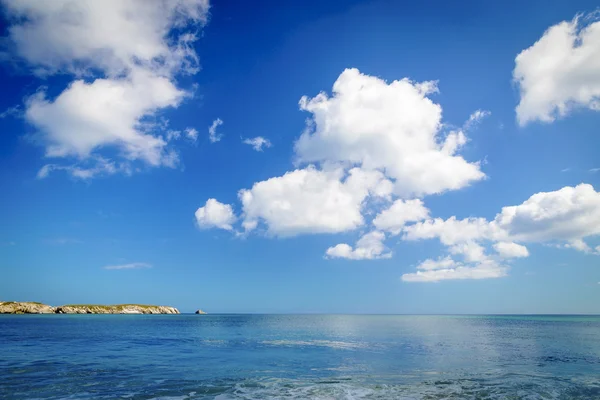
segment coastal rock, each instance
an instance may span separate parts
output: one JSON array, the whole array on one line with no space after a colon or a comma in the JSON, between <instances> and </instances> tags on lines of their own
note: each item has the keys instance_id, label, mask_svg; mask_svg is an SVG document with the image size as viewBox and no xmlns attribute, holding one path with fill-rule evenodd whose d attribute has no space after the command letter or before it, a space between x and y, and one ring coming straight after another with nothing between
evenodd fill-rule
<instances>
[{"instance_id":1,"label":"coastal rock","mask_svg":"<svg viewBox=\"0 0 600 400\"><path fill-rule=\"evenodd\" d=\"M195 310L195 314L207 314L207 313L200 309L199 308L196 312Z\"/></svg>"},{"instance_id":2,"label":"coastal rock","mask_svg":"<svg viewBox=\"0 0 600 400\"><path fill-rule=\"evenodd\" d=\"M0 302L0 314L50 314L55 312L55 308L41 303L33 302Z\"/></svg>"},{"instance_id":3,"label":"coastal rock","mask_svg":"<svg viewBox=\"0 0 600 400\"><path fill-rule=\"evenodd\" d=\"M165 306L143 305L135 304L107 305L66 305L54 307L40 303L32 302L0 302L0 314L49 314L53 313L62 314L179 314L178 309L173 307Z\"/></svg>"},{"instance_id":4,"label":"coastal rock","mask_svg":"<svg viewBox=\"0 0 600 400\"><path fill-rule=\"evenodd\" d=\"M177 308L165 306L142 305L132 304L125 304L121 305L65 305L56 307L56 313L63 314L180 314Z\"/></svg>"}]
</instances>

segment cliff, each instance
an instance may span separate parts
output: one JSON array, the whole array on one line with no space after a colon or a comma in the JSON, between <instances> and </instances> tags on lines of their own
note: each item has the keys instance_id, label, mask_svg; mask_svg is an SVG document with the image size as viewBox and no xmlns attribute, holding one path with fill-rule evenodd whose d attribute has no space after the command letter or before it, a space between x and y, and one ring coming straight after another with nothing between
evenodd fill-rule
<instances>
[{"instance_id":1,"label":"cliff","mask_svg":"<svg viewBox=\"0 0 600 400\"><path fill-rule=\"evenodd\" d=\"M65 314L179 314L177 308L165 306L144 305L134 304L110 305L66 305L54 307L39 303L29 302L0 302L0 314L46 314L50 313Z\"/></svg>"}]
</instances>

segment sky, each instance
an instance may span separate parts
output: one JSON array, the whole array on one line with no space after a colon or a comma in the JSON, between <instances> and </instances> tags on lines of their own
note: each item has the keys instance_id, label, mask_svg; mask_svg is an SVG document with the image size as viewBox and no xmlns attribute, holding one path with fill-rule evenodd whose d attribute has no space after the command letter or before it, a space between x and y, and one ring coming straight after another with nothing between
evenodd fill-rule
<instances>
[{"instance_id":1,"label":"sky","mask_svg":"<svg viewBox=\"0 0 600 400\"><path fill-rule=\"evenodd\" d=\"M197 0L151 1L0 0L0 299L50 303L142 303L172 305L187 313L200 308L211 313L600 313L600 15L594 1L419 2L365 1L246 2Z\"/></svg>"}]
</instances>

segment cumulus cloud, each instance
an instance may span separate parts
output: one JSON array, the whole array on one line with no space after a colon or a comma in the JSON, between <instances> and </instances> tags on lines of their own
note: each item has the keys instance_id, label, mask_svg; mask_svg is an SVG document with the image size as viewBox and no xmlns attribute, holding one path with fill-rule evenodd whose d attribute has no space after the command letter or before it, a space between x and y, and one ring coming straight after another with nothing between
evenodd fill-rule
<instances>
[{"instance_id":1,"label":"cumulus cloud","mask_svg":"<svg viewBox=\"0 0 600 400\"><path fill-rule=\"evenodd\" d=\"M152 265L151 265L147 263L139 262L135 262L133 263L123 264L117 265L113 265L105 266L104 269L109 270L122 270L139 269L143 269L152 268Z\"/></svg>"},{"instance_id":2,"label":"cumulus cloud","mask_svg":"<svg viewBox=\"0 0 600 400\"><path fill-rule=\"evenodd\" d=\"M524 246L513 242L498 242L493 245L494 249L504 258L509 258L528 257L529 255L528 249Z\"/></svg>"},{"instance_id":3,"label":"cumulus cloud","mask_svg":"<svg viewBox=\"0 0 600 400\"><path fill-rule=\"evenodd\" d=\"M289 172L282 176L255 183L251 189L241 190L239 194L244 213L243 226L247 232L255 229L260 221L265 223L269 234L277 236L291 236L304 233L335 233L353 230L365 223L361 211L364 201L370 196L379 197L388 195L391 188L389 183L380 171L364 171L359 168L353 168L346 174L342 168L320 170L313 166Z\"/></svg>"},{"instance_id":4,"label":"cumulus cloud","mask_svg":"<svg viewBox=\"0 0 600 400\"><path fill-rule=\"evenodd\" d=\"M223 136L222 134L218 134L217 132L217 128L224 123L223 122L220 118L217 118L217 119L213 121L211 125L208 129L209 133L209 139L211 143L215 143L221 140Z\"/></svg>"},{"instance_id":5,"label":"cumulus cloud","mask_svg":"<svg viewBox=\"0 0 600 400\"><path fill-rule=\"evenodd\" d=\"M407 241L438 238L451 254L461 254L467 263L480 263L476 268L483 266L490 273L471 275L472 271L462 270L462 274L451 273L443 276L447 279L459 276L495 277L505 276L499 272L507 270L499 264L495 258L486 254L484 244L493 243L493 247L501 258L505 259L521 257L527 257L529 253L526 247L516 242L553 244L562 248L569 248L592 254L598 254L583 239L600 235L600 193L595 191L591 185L581 184L574 187L565 187L553 192L541 192L533 195L520 205L503 207L492 221L481 218L470 218L459 220L454 217L444 220L439 218L422 221L403 228L403 239ZM417 275L424 279L428 275L411 274L409 279L417 279Z\"/></svg>"},{"instance_id":6,"label":"cumulus cloud","mask_svg":"<svg viewBox=\"0 0 600 400\"><path fill-rule=\"evenodd\" d=\"M364 235L357 241L354 249L350 245L343 243L337 245L326 250L326 258L343 258L353 260L367 260L391 258L392 254L391 252L384 253L385 249L383 242L385 236L384 232L374 231Z\"/></svg>"},{"instance_id":7,"label":"cumulus cloud","mask_svg":"<svg viewBox=\"0 0 600 400\"><path fill-rule=\"evenodd\" d=\"M570 21L564 21L550 27L537 42L517 55L513 77L520 90L520 101L516 109L517 119L521 126L533 121L551 122L570 113L575 108L587 108L593 110L600 110L600 33L600 22L596 21L597 13L586 16L579 15Z\"/></svg>"},{"instance_id":8,"label":"cumulus cloud","mask_svg":"<svg viewBox=\"0 0 600 400\"><path fill-rule=\"evenodd\" d=\"M178 107L192 92L177 87L175 77L179 74L195 73L198 69L198 58L193 48L197 29L205 23L209 5L205 0L146 1L140 0L112 0L100 2L89 0L60 0L48 2L26 1L4 2L10 22L7 39L14 53L37 75L70 74L76 77L61 94L51 99L43 88L25 102L24 119L38 130L36 141L44 145L46 157L74 159L78 163L107 158L109 163L131 163L137 160L151 167L174 167L179 159L163 135L164 125L152 121L165 109ZM77 171L76 167L66 164L51 164L57 166L54 170Z\"/></svg>"},{"instance_id":9,"label":"cumulus cloud","mask_svg":"<svg viewBox=\"0 0 600 400\"><path fill-rule=\"evenodd\" d=\"M448 131L441 118L442 108L430 98L437 93L437 81L414 82L406 78L390 82L361 73L356 69L346 69L335 81L331 95L321 93L312 98L305 96L299 100L300 109L311 114L306 126L294 146L296 170L256 183L251 188L239 190L238 196L242 204L241 225L246 233L257 231L272 236L290 236L304 234L349 232L365 226L371 217L374 231L360 238L354 247L343 243L326 250L326 256L359 259L390 257L391 253L385 253L385 231L397 236L407 224L429 218L429 212L420 197L463 188L486 177L478 162L467 161L459 153L468 141L467 132L488 115L488 111L476 110L462 128ZM455 252L477 259L477 246L473 243L468 250L456 247ZM252 145L261 143L254 138L244 141ZM373 218L373 213L389 205Z\"/></svg>"},{"instance_id":10,"label":"cumulus cloud","mask_svg":"<svg viewBox=\"0 0 600 400\"><path fill-rule=\"evenodd\" d=\"M294 146L299 162L340 162L358 165L365 169L383 170L394 183L396 194L400 196L420 196L459 189L486 177L478 163L470 163L456 153L467 142L463 132L456 133L443 140L441 133L441 106L433 102L428 96L438 91L436 82L413 82L406 78L388 83L381 79L360 73L357 69L346 69L333 84L332 97L322 92L313 98L301 97L300 109L311 113L312 117L304 132Z\"/></svg>"},{"instance_id":11,"label":"cumulus cloud","mask_svg":"<svg viewBox=\"0 0 600 400\"><path fill-rule=\"evenodd\" d=\"M427 260L418 266L416 272L402 275L402 280L408 282L438 282L444 280L483 279L499 278L507 275L508 268L499 264L492 260L487 260L474 266L466 266L452 260L447 262L445 259L437 262L431 260Z\"/></svg>"},{"instance_id":12,"label":"cumulus cloud","mask_svg":"<svg viewBox=\"0 0 600 400\"><path fill-rule=\"evenodd\" d=\"M248 138L243 140L243 143L247 144L252 146L254 150L259 152L263 151L263 147L268 148L270 148L272 145L270 141L264 137L258 136L259 137L252 138Z\"/></svg>"},{"instance_id":13,"label":"cumulus cloud","mask_svg":"<svg viewBox=\"0 0 600 400\"><path fill-rule=\"evenodd\" d=\"M389 232L394 235L398 235L407 222L414 222L423 220L429 217L429 211L424 205L423 201L419 199L407 200L398 199L387 209L378 214L373 220L373 224L377 229Z\"/></svg>"},{"instance_id":14,"label":"cumulus cloud","mask_svg":"<svg viewBox=\"0 0 600 400\"><path fill-rule=\"evenodd\" d=\"M570 241L600 234L600 193L595 191L592 185L586 184L580 184L573 188L568 186L553 192L541 192L533 195L519 206L503 207L501 212L496 216L494 223L516 241L535 242L562 241Z\"/></svg>"},{"instance_id":15,"label":"cumulus cloud","mask_svg":"<svg viewBox=\"0 0 600 400\"><path fill-rule=\"evenodd\" d=\"M212 198L207 200L204 206L197 209L195 213L196 221L199 227L204 229L213 227L231 231L233 229L233 225L237 219L234 213L231 205L221 203L215 199Z\"/></svg>"}]
</instances>

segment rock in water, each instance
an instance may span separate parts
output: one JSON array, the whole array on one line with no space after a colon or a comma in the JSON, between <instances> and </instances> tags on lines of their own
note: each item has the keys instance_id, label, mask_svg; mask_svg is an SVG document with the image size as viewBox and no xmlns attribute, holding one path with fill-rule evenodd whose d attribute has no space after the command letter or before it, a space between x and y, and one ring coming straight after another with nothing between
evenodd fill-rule
<instances>
[{"instance_id":1,"label":"rock in water","mask_svg":"<svg viewBox=\"0 0 600 400\"><path fill-rule=\"evenodd\" d=\"M204 310L198 309L196 312L195 310L195 314L206 314L206 312L202 311Z\"/></svg>"}]
</instances>

